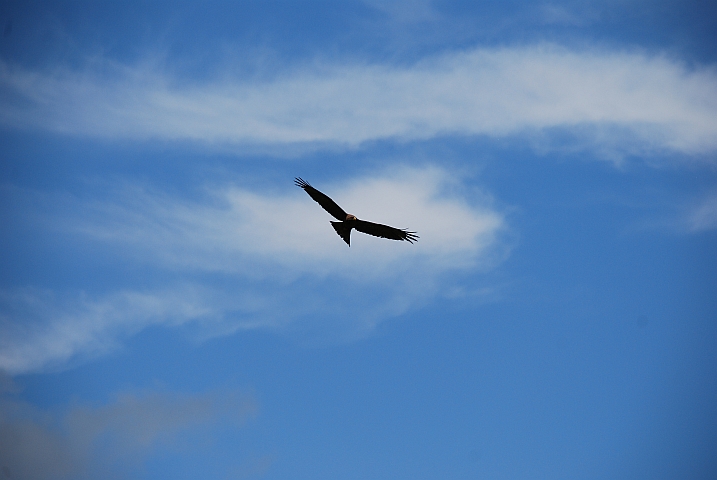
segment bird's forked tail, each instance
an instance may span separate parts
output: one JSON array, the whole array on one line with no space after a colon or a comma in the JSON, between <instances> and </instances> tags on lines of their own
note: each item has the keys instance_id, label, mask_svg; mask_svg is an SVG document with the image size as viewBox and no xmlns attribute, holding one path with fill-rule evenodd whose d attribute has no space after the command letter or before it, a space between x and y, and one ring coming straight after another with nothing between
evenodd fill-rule
<instances>
[{"instance_id":1,"label":"bird's forked tail","mask_svg":"<svg viewBox=\"0 0 717 480\"><path fill-rule=\"evenodd\" d=\"M344 222L330 221L333 227L337 233L347 244L350 248L350 234L353 227Z\"/></svg>"}]
</instances>

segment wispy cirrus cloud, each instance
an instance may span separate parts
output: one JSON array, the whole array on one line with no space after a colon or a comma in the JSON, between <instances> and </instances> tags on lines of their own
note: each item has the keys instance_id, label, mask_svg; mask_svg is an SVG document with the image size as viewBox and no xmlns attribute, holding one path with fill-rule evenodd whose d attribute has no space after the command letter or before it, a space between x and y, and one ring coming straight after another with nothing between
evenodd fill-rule
<instances>
[{"instance_id":1,"label":"wispy cirrus cloud","mask_svg":"<svg viewBox=\"0 0 717 480\"><path fill-rule=\"evenodd\" d=\"M692 208L688 215L686 220L688 231L693 232L697 232L717 229L717 192L714 192L705 198L696 206Z\"/></svg>"},{"instance_id":2,"label":"wispy cirrus cloud","mask_svg":"<svg viewBox=\"0 0 717 480\"><path fill-rule=\"evenodd\" d=\"M158 279L141 290L112 285L109 291L87 293L16 289L0 294L0 367L14 374L65 365L69 361L104 354L120 346L125 339L150 325L190 328L198 338L229 334L238 330L261 328L285 332L320 331L321 340L348 338L365 335L380 321L403 313L441 294L455 294L455 286L462 276L490 266L501 260L510 248L504 239L508 223L487 195L473 194L471 198L459 195L460 181L441 169L429 168L403 168L342 183L316 185L360 218L417 230L421 237L417 244L389 241L354 232L351 249L335 234L328 220L333 219L301 189L292 186L290 192L278 196L228 185L209 189L203 201L190 201L132 186L123 187L107 201L55 202L64 211L51 213L55 227L80 238L109 246L117 259L159 274Z\"/></svg>"},{"instance_id":3,"label":"wispy cirrus cloud","mask_svg":"<svg viewBox=\"0 0 717 480\"><path fill-rule=\"evenodd\" d=\"M180 82L156 67L119 65L101 61L101 67L82 70L29 71L6 63L0 65L0 87L4 91L0 105L0 120L7 125L48 129L69 134L116 138L183 139L234 145L267 145L327 143L350 145L383 138L424 139L446 134L502 136L539 133L545 129L564 128L575 132L592 146L600 148L607 141L615 151L670 151L691 154L713 152L717 147L717 74L713 67L690 68L669 58L636 53L600 51L575 51L548 44L528 47L484 48L442 54L408 65L315 62L265 79L240 79L230 76L198 83ZM600 133L605 130L626 132L618 138Z\"/></svg>"},{"instance_id":4,"label":"wispy cirrus cloud","mask_svg":"<svg viewBox=\"0 0 717 480\"><path fill-rule=\"evenodd\" d=\"M98 297L79 292L55 292L47 289L23 288L0 291L0 368L12 374L61 367L69 361L101 355L117 349L125 339L151 324L180 325L189 321L216 317L221 313L210 306L209 298L191 287L181 287L168 290L151 292L123 291L114 292Z\"/></svg>"}]
</instances>

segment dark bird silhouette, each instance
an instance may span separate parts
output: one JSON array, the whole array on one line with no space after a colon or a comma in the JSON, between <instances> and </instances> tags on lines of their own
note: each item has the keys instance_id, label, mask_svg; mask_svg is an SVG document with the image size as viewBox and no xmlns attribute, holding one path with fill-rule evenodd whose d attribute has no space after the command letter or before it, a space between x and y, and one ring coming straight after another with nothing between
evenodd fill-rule
<instances>
[{"instance_id":1,"label":"dark bird silhouette","mask_svg":"<svg viewBox=\"0 0 717 480\"><path fill-rule=\"evenodd\" d=\"M331 221L332 226L340 237L350 246L350 234L352 229L356 229L357 231L378 237L396 240L407 241L411 243L418 240L419 236L414 232L396 228L381 224L361 220L352 214L348 214L329 197L313 187L307 182L297 176L294 183L305 190L308 195L320 205L329 213L339 221L337 222Z\"/></svg>"}]
</instances>

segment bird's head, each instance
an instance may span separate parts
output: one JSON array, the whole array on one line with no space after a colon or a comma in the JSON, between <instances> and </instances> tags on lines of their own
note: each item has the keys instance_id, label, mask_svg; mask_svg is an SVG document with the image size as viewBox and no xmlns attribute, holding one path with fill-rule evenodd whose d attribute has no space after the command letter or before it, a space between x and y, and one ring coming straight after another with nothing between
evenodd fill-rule
<instances>
[{"instance_id":1,"label":"bird's head","mask_svg":"<svg viewBox=\"0 0 717 480\"><path fill-rule=\"evenodd\" d=\"M345 222L346 221L353 221L357 220L357 217L352 214L347 214Z\"/></svg>"}]
</instances>

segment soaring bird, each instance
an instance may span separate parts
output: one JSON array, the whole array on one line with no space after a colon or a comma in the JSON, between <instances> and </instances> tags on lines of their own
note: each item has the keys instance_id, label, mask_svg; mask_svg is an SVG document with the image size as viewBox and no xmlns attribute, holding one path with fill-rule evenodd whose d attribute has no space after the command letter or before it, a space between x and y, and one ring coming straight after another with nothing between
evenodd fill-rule
<instances>
[{"instance_id":1,"label":"soaring bird","mask_svg":"<svg viewBox=\"0 0 717 480\"><path fill-rule=\"evenodd\" d=\"M305 190L307 194L335 218L339 220L338 222L331 221L332 226L340 237L350 246L350 234L352 229L374 236L395 240L407 241L411 243L418 240L419 236L414 232L396 228L381 224L361 220L352 214L348 214L329 197L313 187L301 178L297 177L294 183Z\"/></svg>"}]
</instances>

